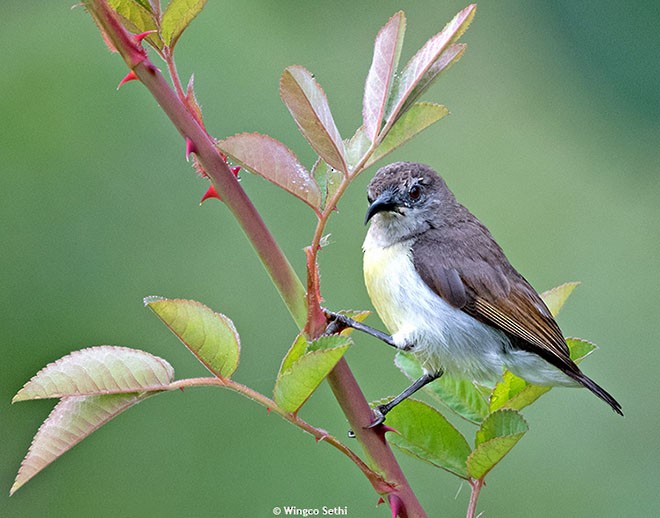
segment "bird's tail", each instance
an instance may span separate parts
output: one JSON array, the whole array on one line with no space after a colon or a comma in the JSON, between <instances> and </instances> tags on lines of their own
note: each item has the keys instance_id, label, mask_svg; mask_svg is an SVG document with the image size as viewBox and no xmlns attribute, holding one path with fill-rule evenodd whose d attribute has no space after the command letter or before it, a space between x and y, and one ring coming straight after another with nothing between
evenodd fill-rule
<instances>
[{"instance_id":1,"label":"bird's tail","mask_svg":"<svg viewBox=\"0 0 660 518\"><path fill-rule=\"evenodd\" d=\"M581 372L571 372L569 371L565 373L584 386L601 399L611 406L614 411L620 415L623 416L622 408L615 398L608 393L608 392L587 376Z\"/></svg>"}]
</instances>

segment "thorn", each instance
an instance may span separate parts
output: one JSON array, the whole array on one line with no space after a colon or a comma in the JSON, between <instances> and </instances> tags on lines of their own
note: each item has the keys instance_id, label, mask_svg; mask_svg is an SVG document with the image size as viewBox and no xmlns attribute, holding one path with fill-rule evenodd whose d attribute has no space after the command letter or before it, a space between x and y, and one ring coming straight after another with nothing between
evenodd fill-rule
<instances>
[{"instance_id":1,"label":"thorn","mask_svg":"<svg viewBox=\"0 0 660 518\"><path fill-rule=\"evenodd\" d=\"M219 200L221 200L221 198L217 192L213 184L211 184L205 193L200 201L200 205L205 201L210 198L215 198Z\"/></svg>"},{"instance_id":2,"label":"thorn","mask_svg":"<svg viewBox=\"0 0 660 518\"><path fill-rule=\"evenodd\" d=\"M403 503L401 499L398 495L394 494L388 495L388 500L391 508L392 514L392 518L396 518L402 515L401 513L404 509Z\"/></svg>"},{"instance_id":3,"label":"thorn","mask_svg":"<svg viewBox=\"0 0 660 518\"><path fill-rule=\"evenodd\" d=\"M180 387L180 391L183 392L184 392L184 387L182 387L184 386Z\"/></svg>"},{"instance_id":4,"label":"thorn","mask_svg":"<svg viewBox=\"0 0 660 518\"><path fill-rule=\"evenodd\" d=\"M197 150L195 145L193 141L188 137L187 136L185 140L186 144L186 149L185 151L186 161L190 162L190 155L193 153L197 153Z\"/></svg>"},{"instance_id":5,"label":"thorn","mask_svg":"<svg viewBox=\"0 0 660 518\"><path fill-rule=\"evenodd\" d=\"M271 412L271 408L270 407L266 407L268 408L266 409L268 414L272 413Z\"/></svg>"},{"instance_id":6,"label":"thorn","mask_svg":"<svg viewBox=\"0 0 660 518\"><path fill-rule=\"evenodd\" d=\"M138 80L137 76L133 70L131 70L120 82L117 87L117 91L118 90L126 83L134 80Z\"/></svg>"},{"instance_id":7,"label":"thorn","mask_svg":"<svg viewBox=\"0 0 660 518\"><path fill-rule=\"evenodd\" d=\"M233 173L236 178L238 178L239 173L241 169L241 166L235 166L230 168L231 172Z\"/></svg>"},{"instance_id":8,"label":"thorn","mask_svg":"<svg viewBox=\"0 0 660 518\"><path fill-rule=\"evenodd\" d=\"M381 430L383 434L389 432L391 432L401 435L401 434L398 430L387 425L385 425L383 424L380 429Z\"/></svg>"},{"instance_id":9,"label":"thorn","mask_svg":"<svg viewBox=\"0 0 660 518\"><path fill-rule=\"evenodd\" d=\"M133 36L136 42L139 44L147 37L151 34L158 32L157 31L157 30L151 30L136 34Z\"/></svg>"},{"instance_id":10,"label":"thorn","mask_svg":"<svg viewBox=\"0 0 660 518\"><path fill-rule=\"evenodd\" d=\"M385 503L385 501L383 497L381 497L383 496L379 497L378 502L377 500L376 506L378 506Z\"/></svg>"},{"instance_id":11,"label":"thorn","mask_svg":"<svg viewBox=\"0 0 660 518\"><path fill-rule=\"evenodd\" d=\"M315 438L316 443L318 443L325 440L329 435L330 434L326 431L321 429L320 430L322 433L322 435L317 437L316 435Z\"/></svg>"}]
</instances>

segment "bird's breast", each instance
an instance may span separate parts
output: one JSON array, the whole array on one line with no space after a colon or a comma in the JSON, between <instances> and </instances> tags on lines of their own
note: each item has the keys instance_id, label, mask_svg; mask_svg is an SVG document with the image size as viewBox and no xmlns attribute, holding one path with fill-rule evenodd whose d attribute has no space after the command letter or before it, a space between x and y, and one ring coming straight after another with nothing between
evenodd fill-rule
<instances>
[{"instance_id":1,"label":"bird's breast","mask_svg":"<svg viewBox=\"0 0 660 518\"><path fill-rule=\"evenodd\" d=\"M405 309L411 304L407 299L410 288L416 284L414 277L417 275L412 262L410 244L406 242L384 247L371 245L367 239L364 248L364 274L365 284L370 298L381 319L391 333L396 333L405 322Z\"/></svg>"}]
</instances>

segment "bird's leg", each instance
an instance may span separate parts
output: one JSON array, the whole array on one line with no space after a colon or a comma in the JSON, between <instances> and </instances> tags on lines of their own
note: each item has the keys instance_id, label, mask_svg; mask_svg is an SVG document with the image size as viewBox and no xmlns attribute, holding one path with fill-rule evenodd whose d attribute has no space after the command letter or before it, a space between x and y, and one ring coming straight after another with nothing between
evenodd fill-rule
<instances>
[{"instance_id":1,"label":"bird's leg","mask_svg":"<svg viewBox=\"0 0 660 518\"><path fill-rule=\"evenodd\" d=\"M374 407L375 419L367 428L373 428L381 424L385 421L385 415L397 405L410 396L422 388L426 385L442 376L443 371L426 373L417 380L398 395L385 404Z\"/></svg>"},{"instance_id":2,"label":"bird's leg","mask_svg":"<svg viewBox=\"0 0 660 518\"><path fill-rule=\"evenodd\" d=\"M347 328L352 328L370 335L380 340L389 345L398 349L391 336L381 331L364 324L344 315L323 309L325 315L330 321L324 334L329 335L338 333Z\"/></svg>"}]
</instances>

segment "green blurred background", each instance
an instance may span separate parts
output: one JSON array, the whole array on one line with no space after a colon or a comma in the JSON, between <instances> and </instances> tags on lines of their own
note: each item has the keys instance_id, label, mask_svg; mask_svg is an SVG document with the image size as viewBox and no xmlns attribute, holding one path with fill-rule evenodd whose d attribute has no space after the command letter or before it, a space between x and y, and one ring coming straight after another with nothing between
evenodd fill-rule
<instances>
[{"instance_id":1,"label":"green blurred background","mask_svg":"<svg viewBox=\"0 0 660 518\"><path fill-rule=\"evenodd\" d=\"M389 516L360 472L341 455L233 393L204 388L159 396L118 417L60 459L9 499L8 489L35 432L54 404L49 400L10 405L11 396L45 364L84 346L110 344L138 347L170 360L180 377L203 375L204 370L141 303L144 295L195 298L232 317L242 337L243 355L236 379L269 394L279 363L297 331L249 245L225 207L215 201L197 206L206 185L185 163L183 142L143 87L136 82L114 91L126 68L118 57L107 52L90 17L69 2L3 1L0 10L0 197L0 298L2 362L0 368L0 517L272 516L273 506L347 506L353 517ZM652 516L660 514L658 366L660 356L658 318L660 235L660 129L659 2L482 2L465 40L469 51L425 97L446 104L453 113L390 158L426 162L441 172L461 201L485 222L518 268L539 291L573 279L583 281L559 318L566 335L588 338L602 348L584 363L585 370L623 403L626 418L619 418L587 391L556 389L524 413L532 430L489 478L479 504L489 517ZM236 3L212 0L179 43L178 60L183 76L193 73L210 132L219 137L243 131L260 131L287 142L308 165L314 159L278 97L278 77L286 65L301 64L312 70L327 92L339 128L347 138L360 123L362 91L376 31L399 8L408 12L408 28L403 61L466 4L456 1L313 2L248 0ZM322 291L330 308L371 308L360 275L367 172L348 192L330 226L333 244L321 253ZM304 248L314 227L310 210L262 179L243 174L243 185L302 276ZM455 477L401 455L401 462L430 516L464 516L469 492ZM399 392L407 382L392 364L392 350L362 335L347 358L369 399ZM343 438L347 425L325 383L302 411L301 416Z\"/></svg>"}]
</instances>

